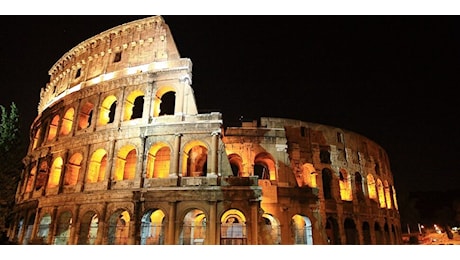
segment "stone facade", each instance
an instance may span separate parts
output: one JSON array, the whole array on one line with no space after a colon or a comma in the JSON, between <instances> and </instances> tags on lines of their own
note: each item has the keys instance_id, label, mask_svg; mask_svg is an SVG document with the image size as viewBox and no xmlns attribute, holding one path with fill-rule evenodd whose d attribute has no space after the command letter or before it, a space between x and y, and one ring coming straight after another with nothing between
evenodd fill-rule
<instances>
[{"instance_id":1,"label":"stone facade","mask_svg":"<svg viewBox=\"0 0 460 260\"><path fill-rule=\"evenodd\" d=\"M15 222L9 232L10 240L20 244L127 244L132 245L215 244L319 244L401 244L401 230L393 179L388 156L379 145L361 135L336 127L280 118L265 118L252 122L243 122L240 126L224 127L221 113L198 114L192 87L192 63L190 59L180 57L169 28L161 16L154 16L114 27L81 43L68 52L49 70L50 82L42 89L37 117L32 124L29 151L23 161L26 166L16 194Z\"/></svg>"}]
</instances>

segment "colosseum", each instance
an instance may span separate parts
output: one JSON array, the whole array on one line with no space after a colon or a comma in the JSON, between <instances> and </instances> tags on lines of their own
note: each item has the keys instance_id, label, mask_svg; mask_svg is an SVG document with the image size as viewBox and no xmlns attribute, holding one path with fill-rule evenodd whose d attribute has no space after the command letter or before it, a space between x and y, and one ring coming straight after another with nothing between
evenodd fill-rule
<instances>
[{"instance_id":1,"label":"colosseum","mask_svg":"<svg viewBox=\"0 0 460 260\"><path fill-rule=\"evenodd\" d=\"M170 29L162 16L153 16L116 26L82 42L63 55L49 70L50 80L41 90L37 116L30 127L30 144L23 160L25 167L17 189L13 223L8 231L8 238L16 244L91 245L290 245L298 244L319 245L348 245L401 244L401 229L395 188L388 155L380 145L362 135L337 127L290 119L266 117L232 126L225 125L220 112L199 113L192 88L192 60L180 56Z\"/></svg>"}]
</instances>

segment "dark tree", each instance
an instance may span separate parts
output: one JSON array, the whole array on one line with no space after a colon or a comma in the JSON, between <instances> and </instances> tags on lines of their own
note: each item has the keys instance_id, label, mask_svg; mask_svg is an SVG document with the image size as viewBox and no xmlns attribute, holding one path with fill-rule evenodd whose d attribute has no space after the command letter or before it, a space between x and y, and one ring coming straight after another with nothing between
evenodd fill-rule
<instances>
[{"instance_id":1,"label":"dark tree","mask_svg":"<svg viewBox=\"0 0 460 260\"><path fill-rule=\"evenodd\" d=\"M14 102L11 103L9 111L4 106L0 105L0 110L1 114L0 121L0 230L2 233L6 231L10 224L10 215L13 210L15 199L16 190L20 179L23 166L22 160L26 153L25 144L20 133L19 114L18 110Z\"/></svg>"}]
</instances>

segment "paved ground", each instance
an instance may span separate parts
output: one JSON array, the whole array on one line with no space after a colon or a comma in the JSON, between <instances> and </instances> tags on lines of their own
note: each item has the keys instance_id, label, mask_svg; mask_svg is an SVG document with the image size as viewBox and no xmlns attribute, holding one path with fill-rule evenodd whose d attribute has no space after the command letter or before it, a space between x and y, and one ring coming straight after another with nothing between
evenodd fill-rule
<instances>
[{"instance_id":1,"label":"paved ground","mask_svg":"<svg viewBox=\"0 0 460 260\"><path fill-rule=\"evenodd\" d=\"M425 236L421 236L419 240L420 244L425 245L460 245L460 234L458 233L453 233L453 238L449 239L446 233L431 233L427 234L423 235Z\"/></svg>"}]
</instances>

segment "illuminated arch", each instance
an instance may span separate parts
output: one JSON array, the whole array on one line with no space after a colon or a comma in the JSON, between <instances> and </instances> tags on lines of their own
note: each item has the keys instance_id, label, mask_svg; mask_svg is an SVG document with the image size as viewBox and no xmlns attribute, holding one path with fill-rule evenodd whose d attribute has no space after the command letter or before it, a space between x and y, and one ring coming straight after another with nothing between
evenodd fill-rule
<instances>
[{"instance_id":1,"label":"illuminated arch","mask_svg":"<svg viewBox=\"0 0 460 260\"><path fill-rule=\"evenodd\" d=\"M205 213L201 210L197 209L193 209L188 211L183 220L181 231L180 230L179 243L181 245L200 245L205 244L206 237L207 223L207 219Z\"/></svg>"},{"instance_id":2,"label":"illuminated arch","mask_svg":"<svg viewBox=\"0 0 460 260\"><path fill-rule=\"evenodd\" d=\"M399 210L398 209L398 205L397 200L396 191L394 186L391 186L393 201L393 205L394 203L395 209Z\"/></svg>"},{"instance_id":3,"label":"illuminated arch","mask_svg":"<svg viewBox=\"0 0 460 260\"><path fill-rule=\"evenodd\" d=\"M297 214L292 217L291 221L291 225L292 233L294 236L294 244L303 244L312 245L313 243L312 225L310 220L308 217Z\"/></svg>"},{"instance_id":4,"label":"illuminated arch","mask_svg":"<svg viewBox=\"0 0 460 260\"><path fill-rule=\"evenodd\" d=\"M141 240L140 245L164 245L164 237L165 229L164 225L165 215L163 211L159 209L155 210L148 210L143 216L141 222L141 227L140 234Z\"/></svg>"},{"instance_id":5,"label":"illuminated arch","mask_svg":"<svg viewBox=\"0 0 460 260\"><path fill-rule=\"evenodd\" d=\"M60 131L60 135L66 136L67 135L71 132L73 124L74 110L74 108L69 108L64 115L64 116L62 119L62 121Z\"/></svg>"},{"instance_id":6,"label":"illuminated arch","mask_svg":"<svg viewBox=\"0 0 460 260\"><path fill-rule=\"evenodd\" d=\"M176 90L174 87L170 86L162 86L164 87L160 87L155 94L155 96L153 104L153 113L152 113L154 117L157 117L164 113L165 112L162 113L161 109L164 104L162 106L162 99L165 94L169 93L176 94ZM173 106L173 112L174 110L175 99L174 102L170 102L173 104L167 104Z\"/></svg>"},{"instance_id":7,"label":"illuminated arch","mask_svg":"<svg viewBox=\"0 0 460 260\"><path fill-rule=\"evenodd\" d=\"M107 166L107 152L103 149L98 149L92 154L91 159L89 164L88 173L86 179L87 184L88 183L93 183L103 181L105 178L105 174Z\"/></svg>"},{"instance_id":8,"label":"illuminated arch","mask_svg":"<svg viewBox=\"0 0 460 260\"><path fill-rule=\"evenodd\" d=\"M238 176L242 176L243 172L243 165L242 167L243 162L241 156L237 154L233 153L228 155L228 159L232 170L233 176L237 177Z\"/></svg>"},{"instance_id":9,"label":"illuminated arch","mask_svg":"<svg viewBox=\"0 0 460 260\"><path fill-rule=\"evenodd\" d=\"M58 186L60 181L61 175L62 170L63 160L61 157L57 157L53 162L53 163L51 167L50 176L49 176L47 188L53 188Z\"/></svg>"},{"instance_id":10,"label":"illuminated arch","mask_svg":"<svg viewBox=\"0 0 460 260\"><path fill-rule=\"evenodd\" d=\"M269 153L265 152L261 152L255 156L254 163L254 176L258 176L260 178L258 179L263 179L276 180L276 167L275 162L273 158Z\"/></svg>"},{"instance_id":11,"label":"illuminated arch","mask_svg":"<svg viewBox=\"0 0 460 260\"><path fill-rule=\"evenodd\" d=\"M127 97L125 101L124 111L123 116L123 121L128 121L134 119L143 117L142 116L142 114L144 102L144 93L140 90L133 90Z\"/></svg>"},{"instance_id":12,"label":"illuminated arch","mask_svg":"<svg viewBox=\"0 0 460 260\"><path fill-rule=\"evenodd\" d=\"M123 180L130 180L134 179L136 171L137 158L136 154L136 147L130 144L122 147L118 152L116 160L116 169L114 177L114 181Z\"/></svg>"},{"instance_id":13,"label":"illuminated arch","mask_svg":"<svg viewBox=\"0 0 460 260\"><path fill-rule=\"evenodd\" d=\"M102 103L100 108L98 124L99 126L106 125L113 122L114 121L115 111L117 99L114 95L111 95L106 97Z\"/></svg>"},{"instance_id":14,"label":"illuminated arch","mask_svg":"<svg viewBox=\"0 0 460 260\"><path fill-rule=\"evenodd\" d=\"M374 179L373 175L369 174L367 176L367 183L369 198L372 199L376 200L377 199L377 195L375 179Z\"/></svg>"},{"instance_id":15,"label":"illuminated arch","mask_svg":"<svg viewBox=\"0 0 460 260\"><path fill-rule=\"evenodd\" d=\"M34 184L37 172L37 167L35 164L30 171L28 176L26 188L25 192L29 192L33 191Z\"/></svg>"},{"instance_id":16,"label":"illuminated arch","mask_svg":"<svg viewBox=\"0 0 460 260\"><path fill-rule=\"evenodd\" d=\"M377 179L376 184L378 194L378 198L379 204L381 208L385 208L386 207L385 196L383 185L381 180L379 179Z\"/></svg>"},{"instance_id":17,"label":"illuminated arch","mask_svg":"<svg viewBox=\"0 0 460 260\"><path fill-rule=\"evenodd\" d=\"M281 244L281 228L279 220L272 215L267 213L263 213L262 217L264 221L264 225L262 227L261 234L262 244L269 245L276 245Z\"/></svg>"},{"instance_id":18,"label":"illuminated arch","mask_svg":"<svg viewBox=\"0 0 460 260\"><path fill-rule=\"evenodd\" d=\"M195 140L186 144L184 148L183 160L182 169L182 176L196 177L199 176L206 176L207 172L207 160L208 150L207 145L203 142L199 140Z\"/></svg>"},{"instance_id":19,"label":"illuminated arch","mask_svg":"<svg viewBox=\"0 0 460 260\"><path fill-rule=\"evenodd\" d=\"M72 186L76 184L78 180L81 164L83 157L84 156L80 153L76 153L71 156L67 165L67 169L65 174L64 185Z\"/></svg>"},{"instance_id":20,"label":"illuminated arch","mask_svg":"<svg viewBox=\"0 0 460 260\"><path fill-rule=\"evenodd\" d=\"M146 178L166 178L169 176L170 168L170 157L171 151L170 146L165 143L161 142L153 145L150 149L147 156L147 167Z\"/></svg>"},{"instance_id":21,"label":"illuminated arch","mask_svg":"<svg viewBox=\"0 0 460 260\"><path fill-rule=\"evenodd\" d=\"M392 198L390 188L388 181L385 180L383 183L384 192L386 204L387 209L391 209L392 207L392 202L391 204Z\"/></svg>"},{"instance_id":22,"label":"illuminated arch","mask_svg":"<svg viewBox=\"0 0 460 260\"><path fill-rule=\"evenodd\" d=\"M59 115L55 115L52 120L49 126L48 135L48 141L52 140L56 137L57 131L58 126L60 119Z\"/></svg>"},{"instance_id":23,"label":"illuminated arch","mask_svg":"<svg viewBox=\"0 0 460 260\"><path fill-rule=\"evenodd\" d=\"M95 105L90 102L86 102L80 109L79 117L78 122L78 130L80 130L88 128L91 124L94 106Z\"/></svg>"},{"instance_id":24,"label":"illuminated arch","mask_svg":"<svg viewBox=\"0 0 460 260\"><path fill-rule=\"evenodd\" d=\"M246 219L243 213L236 209L229 209L222 215L221 220L221 245L243 245L247 244Z\"/></svg>"},{"instance_id":25,"label":"illuminated arch","mask_svg":"<svg viewBox=\"0 0 460 260\"><path fill-rule=\"evenodd\" d=\"M340 195L342 200L346 201L350 201L352 200L352 196L351 181L350 177L348 173L345 169L340 169L339 174L339 181Z\"/></svg>"}]
</instances>

